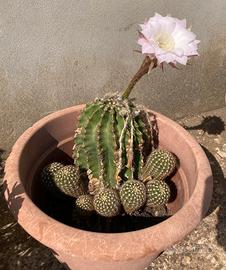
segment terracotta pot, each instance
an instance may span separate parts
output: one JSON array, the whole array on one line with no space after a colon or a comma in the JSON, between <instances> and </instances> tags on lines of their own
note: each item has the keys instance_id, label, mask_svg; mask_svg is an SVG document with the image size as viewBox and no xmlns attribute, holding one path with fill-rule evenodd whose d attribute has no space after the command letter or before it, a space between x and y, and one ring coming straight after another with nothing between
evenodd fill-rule
<instances>
[{"instance_id":1,"label":"terracotta pot","mask_svg":"<svg viewBox=\"0 0 226 270\"><path fill-rule=\"evenodd\" d=\"M5 173L5 196L10 209L22 227L33 237L54 251L56 257L71 269L88 270L120 270L140 270L147 266L164 250L175 243L180 241L197 226L206 213L210 203L212 192L212 175L208 160L199 144L181 127L171 120L160 114L156 113L159 130L159 139L161 146L175 153L180 161L180 169L173 179L177 189L177 195L174 201L170 203L169 207L175 214L166 220L156 225L140 230L123 233L98 233L81 230L66 225L48 216L36 206L34 202L37 195L34 182L38 179L35 175L40 167L49 161L49 157L53 156L57 158L58 152L71 156L72 142L75 124L81 111L85 107L81 105L56 112L40 120L26 131L16 142L6 163Z\"/></svg>"}]
</instances>

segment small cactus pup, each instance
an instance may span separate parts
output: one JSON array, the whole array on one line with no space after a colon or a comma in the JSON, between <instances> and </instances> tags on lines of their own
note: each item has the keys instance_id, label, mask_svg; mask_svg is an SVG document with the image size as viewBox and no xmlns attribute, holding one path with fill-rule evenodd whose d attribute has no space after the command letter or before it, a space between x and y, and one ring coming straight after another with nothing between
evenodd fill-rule
<instances>
[{"instance_id":1,"label":"small cactus pup","mask_svg":"<svg viewBox=\"0 0 226 270\"><path fill-rule=\"evenodd\" d=\"M58 170L59 170L64 167L64 165L58 162L53 162L44 167L44 168L41 173L41 180L44 185L46 189L55 194L58 192L58 188L56 187L55 180L55 176Z\"/></svg>"},{"instance_id":2,"label":"small cactus pup","mask_svg":"<svg viewBox=\"0 0 226 270\"><path fill-rule=\"evenodd\" d=\"M106 188L97 193L94 197L94 207L97 213L102 216L107 217L113 217L119 215L121 208L121 204L119 196L117 191L113 189L109 188Z\"/></svg>"},{"instance_id":3,"label":"small cactus pup","mask_svg":"<svg viewBox=\"0 0 226 270\"><path fill-rule=\"evenodd\" d=\"M176 157L174 154L164 149L155 149L149 156L144 167L143 167L141 176L141 180L145 182L151 179L153 179L162 180L168 176L173 172L176 167L177 162Z\"/></svg>"},{"instance_id":4,"label":"small cactus pup","mask_svg":"<svg viewBox=\"0 0 226 270\"><path fill-rule=\"evenodd\" d=\"M88 194L84 194L84 195L79 196L76 201L76 206L80 213L84 215L89 215L93 213L95 209L94 210L93 200L93 196Z\"/></svg>"},{"instance_id":5,"label":"small cactus pup","mask_svg":"<svg viewBox=\"0 0 226 270\"><path fill-rule=\"evenodd\" d=\"M166 204L169 200L170 196L170 189L168 185L163 181L155 180L150 180L152 181L148 181L146 185L147 197L146 205L149 207L157 206L161 206Z\"/></svg>"},{"instance_id":6,"label":"small cactus pup","mask_svg":"<svg viewBox=\"0 0 226 270\"><path fill-rule=\"evenodd\" d=\"M127 180L122 186L120 190L120 198L123 206L126 213L130 214L136 211L142 207L145 204L146 200L146 189L145 184L138 180Z\"/></svg>"},{"instance_id":7,"label":"small cactus pup","mask_svg":"<svg viewBox=\"0 0 226 270\"><path fill-rule=\"evenodd\" d=\"M79 169L77 166L72 165L68 165L58 170L55 176L54 181L56 185L62 193L63 193L69 196L77 198L81 195L85 194L85 190L84 183L81 181Z\"/></svg>"}]
</instances>

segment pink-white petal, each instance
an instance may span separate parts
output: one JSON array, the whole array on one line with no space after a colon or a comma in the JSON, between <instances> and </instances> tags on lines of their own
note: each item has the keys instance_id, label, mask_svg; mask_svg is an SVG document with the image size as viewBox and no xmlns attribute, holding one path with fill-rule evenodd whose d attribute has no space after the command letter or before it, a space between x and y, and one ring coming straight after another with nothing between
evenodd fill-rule
<instances>
[{"instance_id":1,"label":"pink-white petal","mask_svg":"<svg viewBox=\"0 0 226 270\"><path fill-rule=\"evenodd\" d=\"M176 65L178 63L186 65L188 58L193 56L198 55L198 51L197 45L200 41L196 39L196 35L186 28L186 20L181 20L174 18L169 15L164 17L157 13L143 24L140 25L141 29L141 33L138 42L142 48L142 53L149 55L152 58L156 58L159 64L166 62L167 63Z\"/></svg>"},{"instance_id":2,"label":"pink-white petal","mask_svg":"<svg viewBox=\"0 0 226 270\"><path fill-rule=\"evenodd\" d=\"M181 57L176 57L176 61L181 64L186 65L188 58L187 56L183 56Z\"/></svg>"}]
</instances>

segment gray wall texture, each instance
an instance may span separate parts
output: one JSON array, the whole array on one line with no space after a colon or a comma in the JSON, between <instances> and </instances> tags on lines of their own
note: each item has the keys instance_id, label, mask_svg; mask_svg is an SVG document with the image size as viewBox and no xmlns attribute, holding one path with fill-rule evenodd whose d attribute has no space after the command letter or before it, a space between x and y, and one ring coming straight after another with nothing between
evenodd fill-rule
<instances>
[{"instance_id":1,"label":"gray wall texture","mask_svg":"<svg viewBox=\"0 0 226 270\"><path fill-rule=\"evenodd\" d=\"M181 0L58 0L16 0L10 1L0 0L0 148L8 150L20 134L36 120L56 110L92 100L96 96L100 96L109 91L121 91L138 68L144 57L132 50L140 48L136 45L138 25L157 12L163 15L170 14L181 19L186 18L193 31L201 41L200 46L200 57L195 59L190 66L183 67L180 71L167 67L164 73L156 69L138 83L133 94L137 101L172 118L178 118L188 115L224 106L224 97L226 85L226 0L189 1Z\"/></svg>"}]
</instances>

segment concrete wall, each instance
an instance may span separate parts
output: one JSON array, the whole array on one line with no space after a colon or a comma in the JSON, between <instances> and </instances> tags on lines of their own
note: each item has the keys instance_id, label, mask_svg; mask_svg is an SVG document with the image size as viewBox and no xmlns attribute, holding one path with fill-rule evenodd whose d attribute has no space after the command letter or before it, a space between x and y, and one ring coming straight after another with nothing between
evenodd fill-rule
<instances>
[{"instance_id":1,"label":"concrete wall","mask_svg":"<svg viewBox=\"0 0 226 270\"><path fill-rule=\"evenodd\" d=\"M88 101L107 92L123 89L142 61L142 56L132 51L138 48L136 44L138 24L153 15L155 11L163 15L170 14L179 18L187 18L188 23L201 41L200 48L200 57L194 60L191 66L186 66L179 71L167 68L163 75L159 69L154 71L137 85L134 95L138 101L173 118L179 118L186 115L204 111L223 106L226 82L226 0L189 1L179 0L80 0L16 0L10 1L0 0L0 137L0 148L8 149L19 135L35 121L47 114L56 110Z\"/></svg>"}]
</instances>

